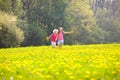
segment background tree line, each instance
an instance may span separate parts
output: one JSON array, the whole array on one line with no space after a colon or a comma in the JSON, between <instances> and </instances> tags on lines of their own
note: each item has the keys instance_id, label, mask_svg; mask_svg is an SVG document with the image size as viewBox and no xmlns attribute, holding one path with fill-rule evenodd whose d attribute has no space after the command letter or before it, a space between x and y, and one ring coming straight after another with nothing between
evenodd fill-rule
<instances>
[{"instance_id":1,"label":"background tree line","mask_svg":"<svg viewBox=\"0 0 120 80\"><path fill-rule=\"evenodd\" d=\"M95 43L93 44L100 43L107 43L120 42L120 24L119 26L120 18L120 8L119 10L120 4L120 0L0 0L0 47L11 47L24 46L28 46L35 45L33 46L42 45L47 45L50 43L45 40L45 37L50 35L51 34L53 29L58 27L61 26L65 29L63 30L69 31L73 30L74 32L73 34L69 35L65 35L65 44L90 44Z\"/></svg>"}]
</instances>

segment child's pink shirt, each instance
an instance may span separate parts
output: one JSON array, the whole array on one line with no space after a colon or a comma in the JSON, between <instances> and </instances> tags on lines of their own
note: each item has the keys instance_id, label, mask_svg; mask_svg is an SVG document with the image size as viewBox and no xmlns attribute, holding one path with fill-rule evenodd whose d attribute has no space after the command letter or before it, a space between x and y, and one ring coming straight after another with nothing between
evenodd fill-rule
<instances>
[{"instance_id":1,"label":"child's pink shirt","mask_svg":"<svg viewBox=\"0 0 120 80\"><path fill-rule=\"evenodd\" d=\"M57 34L53 33L49 36L51 36L50 40L54 42L56 42L57 36Z\"/></svg>"},{"instance_id":2,"label":"child's pink shirt","mask_svg":"<svg viewBox=\"0 0 120 80\"><path fill-rule=\"evenodd\" d=\"M60 32L58 35L58 40L63 40L63 32Z\"/></svg>"}]
</instances>

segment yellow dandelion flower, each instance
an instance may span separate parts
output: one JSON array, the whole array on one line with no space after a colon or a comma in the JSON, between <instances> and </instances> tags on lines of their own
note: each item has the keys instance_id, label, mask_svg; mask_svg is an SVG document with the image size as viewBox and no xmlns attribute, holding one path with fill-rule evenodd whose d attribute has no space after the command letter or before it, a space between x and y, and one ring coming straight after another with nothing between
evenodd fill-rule
<instances>
[{"instance_id":1,"label":"yellow dandelion flower","mask_svg":"<svg viewBox=\"0 0 120 80\"><path fill-rule=\"evenodd\" d=\"M94 65L92 64L88 65L91 67L94 67Z\"/></svg>"},{"instance_id":2,"label":"yellow dandelion flower","mask_svg":"<svg viewBox=\"0 0 120 80\"><path fill-rule=\"evenodd\" d=\"M3 71L2 73L1 71L1 75L4 75Z\"/></svg>"},{"instance_id":3,"label":"yellow dandelion flower","mask_svg":"<svg viewBox=\"0 0 120 80\"><path fill-rule=\"evenodd\" d=\"M93 74L96 75L99 73L97 71L93 71Z\"/></svg>"},{"instance_id":4,"label":"yellow dandelion flower","mask_svg":"<svg viewBox=\"0 0 120 80\"><path fill-rule=\"evenodd\" d=\"M78 74L82 72L81 71L77 71Z\"/></svg>"},{"instance_id":5,"label":"yellow dandelion flower","mask_svg":"<svg viewBox=\"0 0 120 80\"><path fill-rule=\"evenodd\" d=\"M49 41L49 37L44 38L47 40L45 41Z\"/></svg>"},{"instance_id":6,"label":"yellow dandelion flower","mask_svg":"<svg viewBox=\"0 0 120 80\"><path fill-rule=\"evenodd\" d=\"M97 80L95 78L91 78L90 80Z\"/></svg>"},{"instance_id":7,"label":"yellow dandelion flower","mask_svg":"<svg viewBox=\"0 0 120 80\"><path fill-rule=\"evenodd\" d=\"M67 75L72 75L72 73L70 72L68 72Z\"/></svg>"},{"instance_id":8,"label":"yellow dandelion flower","mask_svg":"<svg viewBox=\"0 0 120 80\"><path fill-rule=\"evenodd\" d=\"M112 74L116 74L117 72L116 71L112 71Z\"/></svg>"},{"instance_id":9,"label":"yellow dandelion flower","mask_svg":"<svg viewBox=\"0 0 120 80\"><path fill-rule=\"evenodd\" d=\"M22 79L24 77L20 75L16 76L20 79Z\"/></svg>"},{"instance_id":10,"label":"yellow dandelion flower","mask_svg":"<svg viewBox=\"0 0 120 80\"><path fill-rule=\"evenodd\" d=\"M61 73L57 72L54 74L58 75Z\"/></svg>"},{"instance_id":11,"label":"yellow dandelion flower","mask_svg":"<svg viewBox=\"0 0 120 80\"><path fill-rule=\"evenodd\" d=\"M64 73L67 73L69 71L65 70L64 69Z\"/></svg>"},{"instance_id":12,"label":"yellow dandelion flower","mask_svg":"<svg viewBox=\"0 0 120 80\"><path fill-rule=\"evenodd\" d=\"M85 75L85 78L89 78L91 76L89 75Z\"/></svg>"},{"instance_id":13,"label":"yellow dandelion flower","mask_svg":"<svg viewBox=\"0 0 120 80\"><path fill-rule=\"evenodd\" d=\"M75 77L73 76L69 76L70 79L75 79Z\"/></svg>"},{"instance_id":14,"label":"yellow dandelion flower","mask_svg":"<svg viewBox=\"0 0 120 80\"><path fill-rule=\"evenodd\" d=\"M46 75L47 78L50 78L52 76L50 75Z\"/></svg>"},{"instance_id":15,"label":"yellow dandelion flower","mask_svg":"<svg viewBox=\"0 0 120 80\"><path fill-rule=\"evenodd\" d=\"M83 66L79 64L79 65L76 66L80 68Z\"/></svg>"},{"instance_id":16,"label":"yellow dandelion flower","mask_svg":"<svg viewBox=\"0 0 120 80\"><path fill-rule=\"evenodd\" d=\"M39 75L40 78L44 78L46 76L42 74Z\"/></svg>"},{"instance_id":17,"label":"yellow dandelion flower","mask_svg":"<svg viewBox=\"0 0 120 80\"><path fill-rule=\"evenodd\" d=\"M65 70L64 69L64 73L66 73L68 75L72 75L72 72Z\"/></svg>"},{"instance_id":18,"label":"yellow dandelion flower","mask_svg":"<svg viewBox=\"0 0 120 80\"><path fill-rule=\"evenodd\" d=\"M91 72L90 71L86 71L86 74L91 74Z\"/></svg>"},{"instance_id":19,"label":"yellow dandelion flower","mask_svg":"<svg viewBox=\"0 0 120 80\"><path fill-rule=\"evenodd\" d=\"M117 71L120 72L120 70Z\"/></svg>"}]
</instances>

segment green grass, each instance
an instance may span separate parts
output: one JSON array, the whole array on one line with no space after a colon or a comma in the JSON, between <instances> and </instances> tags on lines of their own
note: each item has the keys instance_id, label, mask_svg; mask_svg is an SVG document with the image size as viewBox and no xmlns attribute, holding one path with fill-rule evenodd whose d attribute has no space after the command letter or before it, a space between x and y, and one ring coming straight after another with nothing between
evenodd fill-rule
<instances>
[{"instance_id":1,"label":"green grass","mask_svg":"<svg viewBox=\"0 0 120 80\"><path fill-rule=\"evenodd\" d=\"M56 49L51 48L51 46L30 47L12 48L4 49L0 49L0 80L120 80L120 44L98 44L96 45L81 45L67 46L63 46L63 48L61 49L56 48Z\"/></svg>"}]
</instances>

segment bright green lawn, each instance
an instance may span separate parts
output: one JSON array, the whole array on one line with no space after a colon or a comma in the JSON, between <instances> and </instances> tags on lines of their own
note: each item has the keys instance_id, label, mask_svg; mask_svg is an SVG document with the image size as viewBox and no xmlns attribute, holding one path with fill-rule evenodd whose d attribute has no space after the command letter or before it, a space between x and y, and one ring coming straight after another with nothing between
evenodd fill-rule
<instances>
[{"instance_id":1,"label":"bright green lawn","mask_svg":"<svg viewBox=\"0 0 120 80\"><path fill-rule=\"evenodd\" d=\"M63 46L63 48L61 49L55 48L57 49L52 49L51 46L30 47L22 48L16 48L0 49L0 80L120 80L120 44L100 44L98 45L85 45L67 46Z\"/></svg>"}]
</instances>

